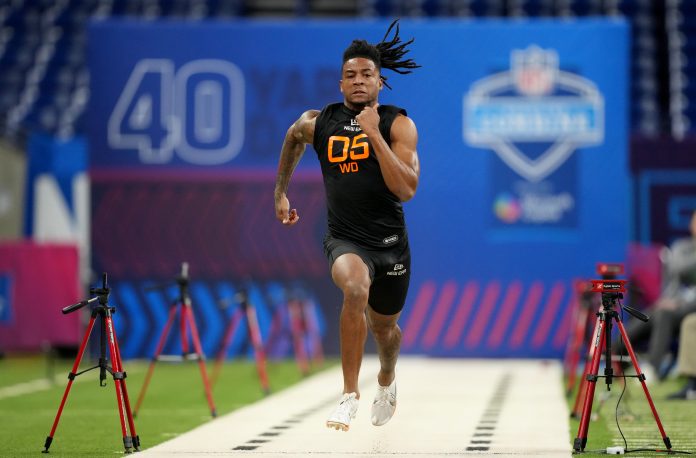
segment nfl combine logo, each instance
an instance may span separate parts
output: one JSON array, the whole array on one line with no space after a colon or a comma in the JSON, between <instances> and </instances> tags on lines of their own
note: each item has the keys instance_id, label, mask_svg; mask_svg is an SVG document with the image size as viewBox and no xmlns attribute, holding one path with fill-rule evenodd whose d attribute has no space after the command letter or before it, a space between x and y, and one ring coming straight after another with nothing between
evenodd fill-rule
<instances>
[{"instance_id":1,"label":"nfl combine logo","mask_svg":"<svg viewBox=\"0 0 696 458\"><path fill-rule=\"evenodd\" d=\"M465 142L471 146L488 148L496 152L506 165L529 182L539 182L551 174L566 161L578 147L600 144L604 136L604 100L594 83L576 74L559 70L558 53L554 50L541 48L533 45L523 50L512 50L510 71L497 73L476 81L464 96L463 105L463 132ZM547 144L546 148L539 155L538 144Z\"/></svg>"}]
</instances>

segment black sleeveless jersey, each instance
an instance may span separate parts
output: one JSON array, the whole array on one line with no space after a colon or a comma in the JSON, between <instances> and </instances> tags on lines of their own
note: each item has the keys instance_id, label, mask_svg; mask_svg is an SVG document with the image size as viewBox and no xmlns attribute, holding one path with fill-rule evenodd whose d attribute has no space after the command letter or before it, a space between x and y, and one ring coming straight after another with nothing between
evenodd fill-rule
<instances>
[{"instance_id":1,"label":"black sleeveless jersey","mask_svg":"<svg viewBox=\"0 0 696 458\"><path fill-rule=\"evenodd\" d=\"M316 120L313 145L321 165L327 201L329 235L350 241L367 248L383 248L395 245L406 236L403 208L399 199L389 190L384 181L379 164L368 138L363 132L355 118L359 113L351 110L342 103L326 105ZM406 111L398 107L389 105L380 105L377 110L380 117L379 129L387 144L391 145L390 130L395 117L399 114L406 115Z\"/></svg>"}]
</instances>

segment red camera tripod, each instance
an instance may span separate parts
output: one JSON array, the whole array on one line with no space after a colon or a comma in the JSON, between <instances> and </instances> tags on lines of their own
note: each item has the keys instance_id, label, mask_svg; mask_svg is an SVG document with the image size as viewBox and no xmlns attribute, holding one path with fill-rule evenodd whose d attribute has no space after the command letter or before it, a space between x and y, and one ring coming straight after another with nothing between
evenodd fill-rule
<instances>
[{"instance_id":1,"label":"red camera tripod","mask_svg":"<svg viewBox=\"0 0 696 458\"><path fill-rule=\"evenodd\" d=\"M99 304L92 309L91 316L72 369L68 376L69 381L64 393L50 432L45 441L43 453L48 453L64 407L73 382L77 376L96 368L100 368L100 386L105 386L106 372L110 373L114 380L118 408L125 452L130 453L132 448L139 452L140 440L136 432L125 380L126 373L122 365L120 353L112 318L115 308L108 305L108 297L111 289L107 286L107 274L103 273L101 288L90 288L90 293L97 295L88 300L63 308L61 313L66 314L76 311L97 300ZM100 355L98 365L82 371L77 372L97 317L99 317L101 322L100 343ZM112 368L107 365L106 349L108 345Z\"/></svg>"},{"instance_id":2,"label":"red camera tripod","mask_svg":"<svg viewBox=\"0 0 696 458\"><path fill-rule=\"evenodd\" d=\"M213 371L212 380L215 382L218 378L228 349L243 317L247 317L247 329L249 340L253 346L258 375L262 390L267 396L270 392L270 387L266 367L266 354L258 321L255 307L249 299L247 291L244 289L235 295L234 302L239 305L232 316L229 321L218 353Z\"/></svg>"},{"instance_id":3,"label":"red camera tripod","mask_svg":"<svg viewBox=\"0 0 696 458\"><path fill-rule=\"evenodd\" d=\"M172 304L167 321L161 335L154 355L152 359L142 388L136 403L134 414L139 410L149 385L157 360L197 360L199 366L207 400L212 416L216 418L216 411L206 370L205 359L201 344L192 309L189 288L190 279L188 273L188 263L182 263L180 276L175 279L179 289L179 298ZM180 335L182 350L182 356L161 355L176 315L179 311ZM189 352L189 331L194 352Z\"/></svg>"},{"instance_id":4,"label":"red camera tripod","mask_svg":"<svg viewBox=\"0 0 696 458\"><path fill-rule=\"evenodd\" d=\"M574 391L577 368L581 358L585 361L582 373L586 374L590 370L595 349L592 337L597 334L597 321L590 330L591 316L596 314L601 306L601 301L597 300L592 288L592 282L587 280L577 280L575 286L577 293L577 305L575 327L566 355L568 383L566 392L569 396ZM617 263L598 263L596 267L596 273L601 276L602 280L615 280L620 275L624 274L624 265ZM571 412L571 417L579 419L587 390L587 378L582 378L576 394L574 405ZM581 354L587 347L587 356ZM599 400L601 408L603 400Z\"/></svg>"},{"instance_id":5,"label":"red camera tripod","mask_svg":"<svg viewBox=\"0 0 696 458\"><path fill-rule=\"evenodd\" d=\"M320 332L318 327L316 311L314 310L315 304L307 298L305 294L301 292L296 292L288 299L288 307L290 318L293 341L293 346L298 366L304 376L308 375L310 366L320 367L323 363L324 358Z\"/></svg>"},{"instance_id":6,"label":"red camera tripod","mask_svg":"<svg viewBox=\"0 0 696 458\"><path fill-rule=\"evenodd\" d=\"M625 280L592 280L592 292L601 292L602 306L598 312L594 338L591 365L586 377L587 382L585 398L577 436L574 441L574 452L578 453L583 451L586 445L592 406L597 380L601 377L605 378L609 390L614 376L612 367L611 346L612 320L616 323L637 375L624 377L636 377L640 382L667 451L671 451L671 443L666 434L645 382L645 376L640 369L638 362L620 317L616 310L618 300L623 298L623 292L625 292ZM618 305L637 318L647 322L648 317L632 307ZM602 352L605 351L605 367L603 376L598 375L599 366Z\"/></svg>"}]
</instances>

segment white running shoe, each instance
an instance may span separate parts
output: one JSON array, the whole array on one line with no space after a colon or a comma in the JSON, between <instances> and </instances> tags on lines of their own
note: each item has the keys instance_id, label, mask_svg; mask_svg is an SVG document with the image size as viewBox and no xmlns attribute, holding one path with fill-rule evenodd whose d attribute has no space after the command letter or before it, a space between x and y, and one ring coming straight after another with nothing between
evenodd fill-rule
<instances>
[{"instance_id":1,"label":"white running shoe","mask_svg":"<svg viewBox=\"0 0 696 458\"><path fill-rule=\"evenodd\" d=\"M371 420L373 425L377 426L381 426L387 423L393 416L396 408L396 396L397 392L395 379L390 386L383 387L385 386L378 385L378 389L373 402L371 412Z\"/></svg>"},{"instance_id":2,"label":"white running shoe","mask_svg":"<svg viewBox=\"0 0 696 458\"><path fill-rule=\"evenodd\" d=\"M356 393L344 393L339 404L329 417L326 423L327 427L339 430L348 431L351 419L355 418L358 409L359 403L358 399L356 397Z\"/></svg>"}]
</instances>

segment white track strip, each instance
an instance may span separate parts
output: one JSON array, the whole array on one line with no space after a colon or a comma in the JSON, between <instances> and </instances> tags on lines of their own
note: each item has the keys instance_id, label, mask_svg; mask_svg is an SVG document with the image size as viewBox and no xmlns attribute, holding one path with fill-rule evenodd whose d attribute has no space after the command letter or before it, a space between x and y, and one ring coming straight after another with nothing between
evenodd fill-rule
<instances>
[{"instance_id":1,"label":"white track strip","mask_svg":"<svg viewBox=\"0 0 696 458\"><path fill-rule=\"evenodd\" d=\"M326 428L325 420L339 398L342 384L340 367L322 372L297 385L212 421L174 439L138 453L138 458L179 456L192 457L228 456L237 457L376 457L433 457L489 454L499 456L571 457L568 412L562 389L561 368L557 362L533 360L478 360L401 357L397 366L398 405L394 419L380 428L370 423L370 406L376 385L377 360L366 360L361 371L361 406L347 433ZM141 437L142 446L147 448L147 437Z\"/></svg>"}]
</instances>

